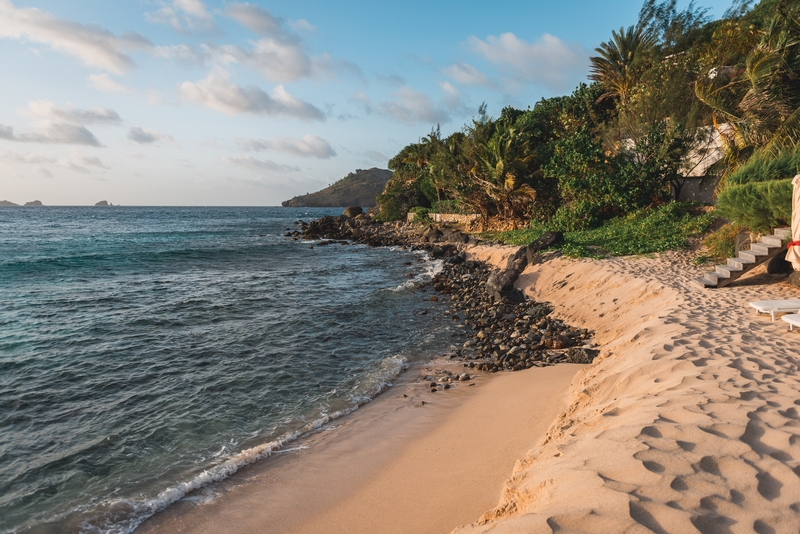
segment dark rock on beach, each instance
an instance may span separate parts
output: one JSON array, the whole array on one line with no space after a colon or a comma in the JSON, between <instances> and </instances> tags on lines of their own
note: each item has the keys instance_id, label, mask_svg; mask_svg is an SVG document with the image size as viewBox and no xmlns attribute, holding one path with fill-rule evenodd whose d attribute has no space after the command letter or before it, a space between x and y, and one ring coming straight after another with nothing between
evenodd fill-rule
<instances>
[{"instance_id":1,"label":"dark rock on beach","mask_svg":"<svg viewBox=\"0 0 800 534\"><path fill-rule=\"evenodd\" d=\"M526 247L526 255L527 261L531 264L537 263L539 254L542 251L559 244L563 243L564 239L563 233L556 231L557 232L548 231L532 242Z\"/></svg>"},{"instance_id":2,"label":"dark rock on beach","mask_svg":"<svg viewBox=\"0 0 800 534\"><path fill-rule=\"evenodd\" d=\"M464 334L457 334L462 340L457 342L458 348L448 357L463 360L465 367L485 372L512 371L561 363L591 363L600 351L587 347L594 332L572 327L552 316L553 307L548 303L531 301L513 285L529 263L532 254L541 262L541 251L557 244L564 236L555 231L544 235L527 247L522 247L511 255L502 269L492 269L485 263L467 259L461 248L464 244L478 242L474 237L458 231L402 222L379 223L361 213L354 218L344 214L338 217L328 216L308 223L298 220L299 231L287 233L294 239L318 240L347 241L375 246L399 246L407 249L428 251L433 258L442 259L442 270L434 277L429 286L438 294L424 300L434 306L451 305L443 313L458 323ZM431 391L437 391L469 379L449 375L436 378L446 382L431 382ZM420 310L418 314L426 314L428 310Z\"/></svg>"},{"instance_id":3,"label":"dark rock on beach","mask_svg":"<svg viewBox=\"0 0 800 534\"><path fill-rule=\"evenodd\" d=\"M342 214L349 218L353 218L363 213L363 209L359 206L350 206L352 207L347 207Z\"/></svg>"}]
</instances>

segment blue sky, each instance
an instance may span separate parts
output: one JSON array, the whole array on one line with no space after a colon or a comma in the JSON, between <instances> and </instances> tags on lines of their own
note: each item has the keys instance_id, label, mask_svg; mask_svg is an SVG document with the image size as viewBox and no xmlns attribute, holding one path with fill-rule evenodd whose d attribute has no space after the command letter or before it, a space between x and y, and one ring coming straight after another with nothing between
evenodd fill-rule
<instances>
[{"instance_id":1,"label":"blue sky","mask_svg":"<svg viewBox=\"0 0 800 534\"><path fill-rule=\"evenodd\" d=\"M48 205L88 205L104 199L122 205L278 205L282 200L327 186L357 168L386 167L387 160L407 144L425 135L439 122L444 134L460 129L485 101L492 116L508 105L525 108L541 98L568 93L587 76L590 52L617 28L635 23L642 2L532 1L500 5L468 0L457 2L409 0L404 2L287 0L237 2L213 0L0 0L0 59L7 74L0 88L0 198L19 203L37 199ZM701 1L715 19L722 15L729 1Z\"/></svg>"}]
</instances>

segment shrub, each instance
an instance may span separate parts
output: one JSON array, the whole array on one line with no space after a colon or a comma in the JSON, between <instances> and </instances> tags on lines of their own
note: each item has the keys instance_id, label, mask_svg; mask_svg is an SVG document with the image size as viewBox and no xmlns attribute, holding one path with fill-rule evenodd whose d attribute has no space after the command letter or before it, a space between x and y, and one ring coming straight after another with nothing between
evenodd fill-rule
<instances>
[{"instance_id":1,"label":"shrub","mask_svg":"<svg viewBox=\"0 0 800 534\"><path fill-rule=\"evenodd\" d=\"M441 200L432 203L431 213L450 214L467 214L472 212L468 209L465 209L459 201L455 200Z\"/></svg>"},{"instance_id":2,"label":"shrub","mask_svg":"<svg viewBox=\"0 0 800 534\"><path fill-rule=\"evenodd\" d=\"M414 222L428 223L430 222L429 214L435 212L434 209L417 206L410 209L407 213L413 213L414 216L413 219Z\"/></svg>"},{"instance_id":3,"label":"shrub","mask_svg":"<svg viewBox=\"0 0 800 534\"><path fill-rule=\"evenodd\" d=\"M748 228L752 231L763 232L780 225L789 224L791 220L792 202L792 192L793 188L791 179L735 184L729 184L718 194L717 209L719 214L734 223Z\"/></svg>"},{"instance_id":4,"label":"shrub","mask_svg":"<svg viewBox=\"0 0 800 534\"><path fill-rule=\"evenodd\" d=\"M625 216L609 220L601 227L587 230L565 232L565 242L560 248L565 255L573 257L589 256L594 257L645 254L683 248L687 245L687 238L699 235L707 229L714 216L707 213L695 214L696 205L689 203L670 202L654 208L645 208ZM516 245L526 245L548 230L559 230L551 221L546 224L532 224L529 229L504 232L491 236L506 243Z\"/></svg>"},{"instance_id":5,"label":"shrub","mask_svg":"<svg viewBox=\"0 0 800 534\"><path fill-rule=\"evenodd\" d=\"M760 153L754 154L748 161L729 176L726 183L730 185L739 185L748 183L761 182L791 178L800 172L800 144L792 150L782 151L776 156Z\"/></svg>"},{"instance_id":6,"label":"shrub","mask_svg":"<svg viewBox=\"0 0 800 534\"><path fill-rule=\"evenodd\" d=\"M708 252L704 257L719 261L723 261L727 258L733 258L736 254L735 246L736 236L745 228L736 224L726 224L704 238L702 243Z\"/></svg>"}]
</instances>

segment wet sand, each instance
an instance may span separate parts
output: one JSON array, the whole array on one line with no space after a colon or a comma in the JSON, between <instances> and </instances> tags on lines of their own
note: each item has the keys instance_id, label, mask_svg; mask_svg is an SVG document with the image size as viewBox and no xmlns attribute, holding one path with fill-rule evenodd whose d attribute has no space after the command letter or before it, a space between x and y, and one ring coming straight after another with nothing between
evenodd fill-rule
<instances>
[{"instance_id":1,"label":"wet sand","mask_svg":"<svg viewBox=\"0 0 800 534\"><path fill-rule=\"evenodd\" d=\"M408 382L400 383L354 413L332 423L326 429L292 445L299 450L279 454L244 469L227 480L154 516L136 531L147 533L285 533L442 533L474 520L498 502L500 488L515 464L542 437L558 413L565 408L566 396L571 379L582 366L562 364L557 366L483 376L439 393L430 393L427 384L411 381L421 373L412 369L404 377Z\"/></svg>"}]
</instances>

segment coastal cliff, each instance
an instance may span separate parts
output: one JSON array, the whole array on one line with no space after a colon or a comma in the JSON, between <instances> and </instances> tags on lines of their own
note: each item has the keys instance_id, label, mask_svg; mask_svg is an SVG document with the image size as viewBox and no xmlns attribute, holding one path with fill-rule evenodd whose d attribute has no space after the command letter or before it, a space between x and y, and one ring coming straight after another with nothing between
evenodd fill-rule
<instances>
[{"instance_id":1,"label":"coastal cliff","mask_svg":"<svg viewBox=\"0 0 800 534\"><path fill-rule=\"evenodd\" d=\"M376 197L381 193L392 174L389 170L373 168L367 170L357 169L355 173L351 173L332 185L314 193L298 196L281 203L283 207L331 207L352 206L371 207L376 204Z\"/></svg>"}]
</instances>

